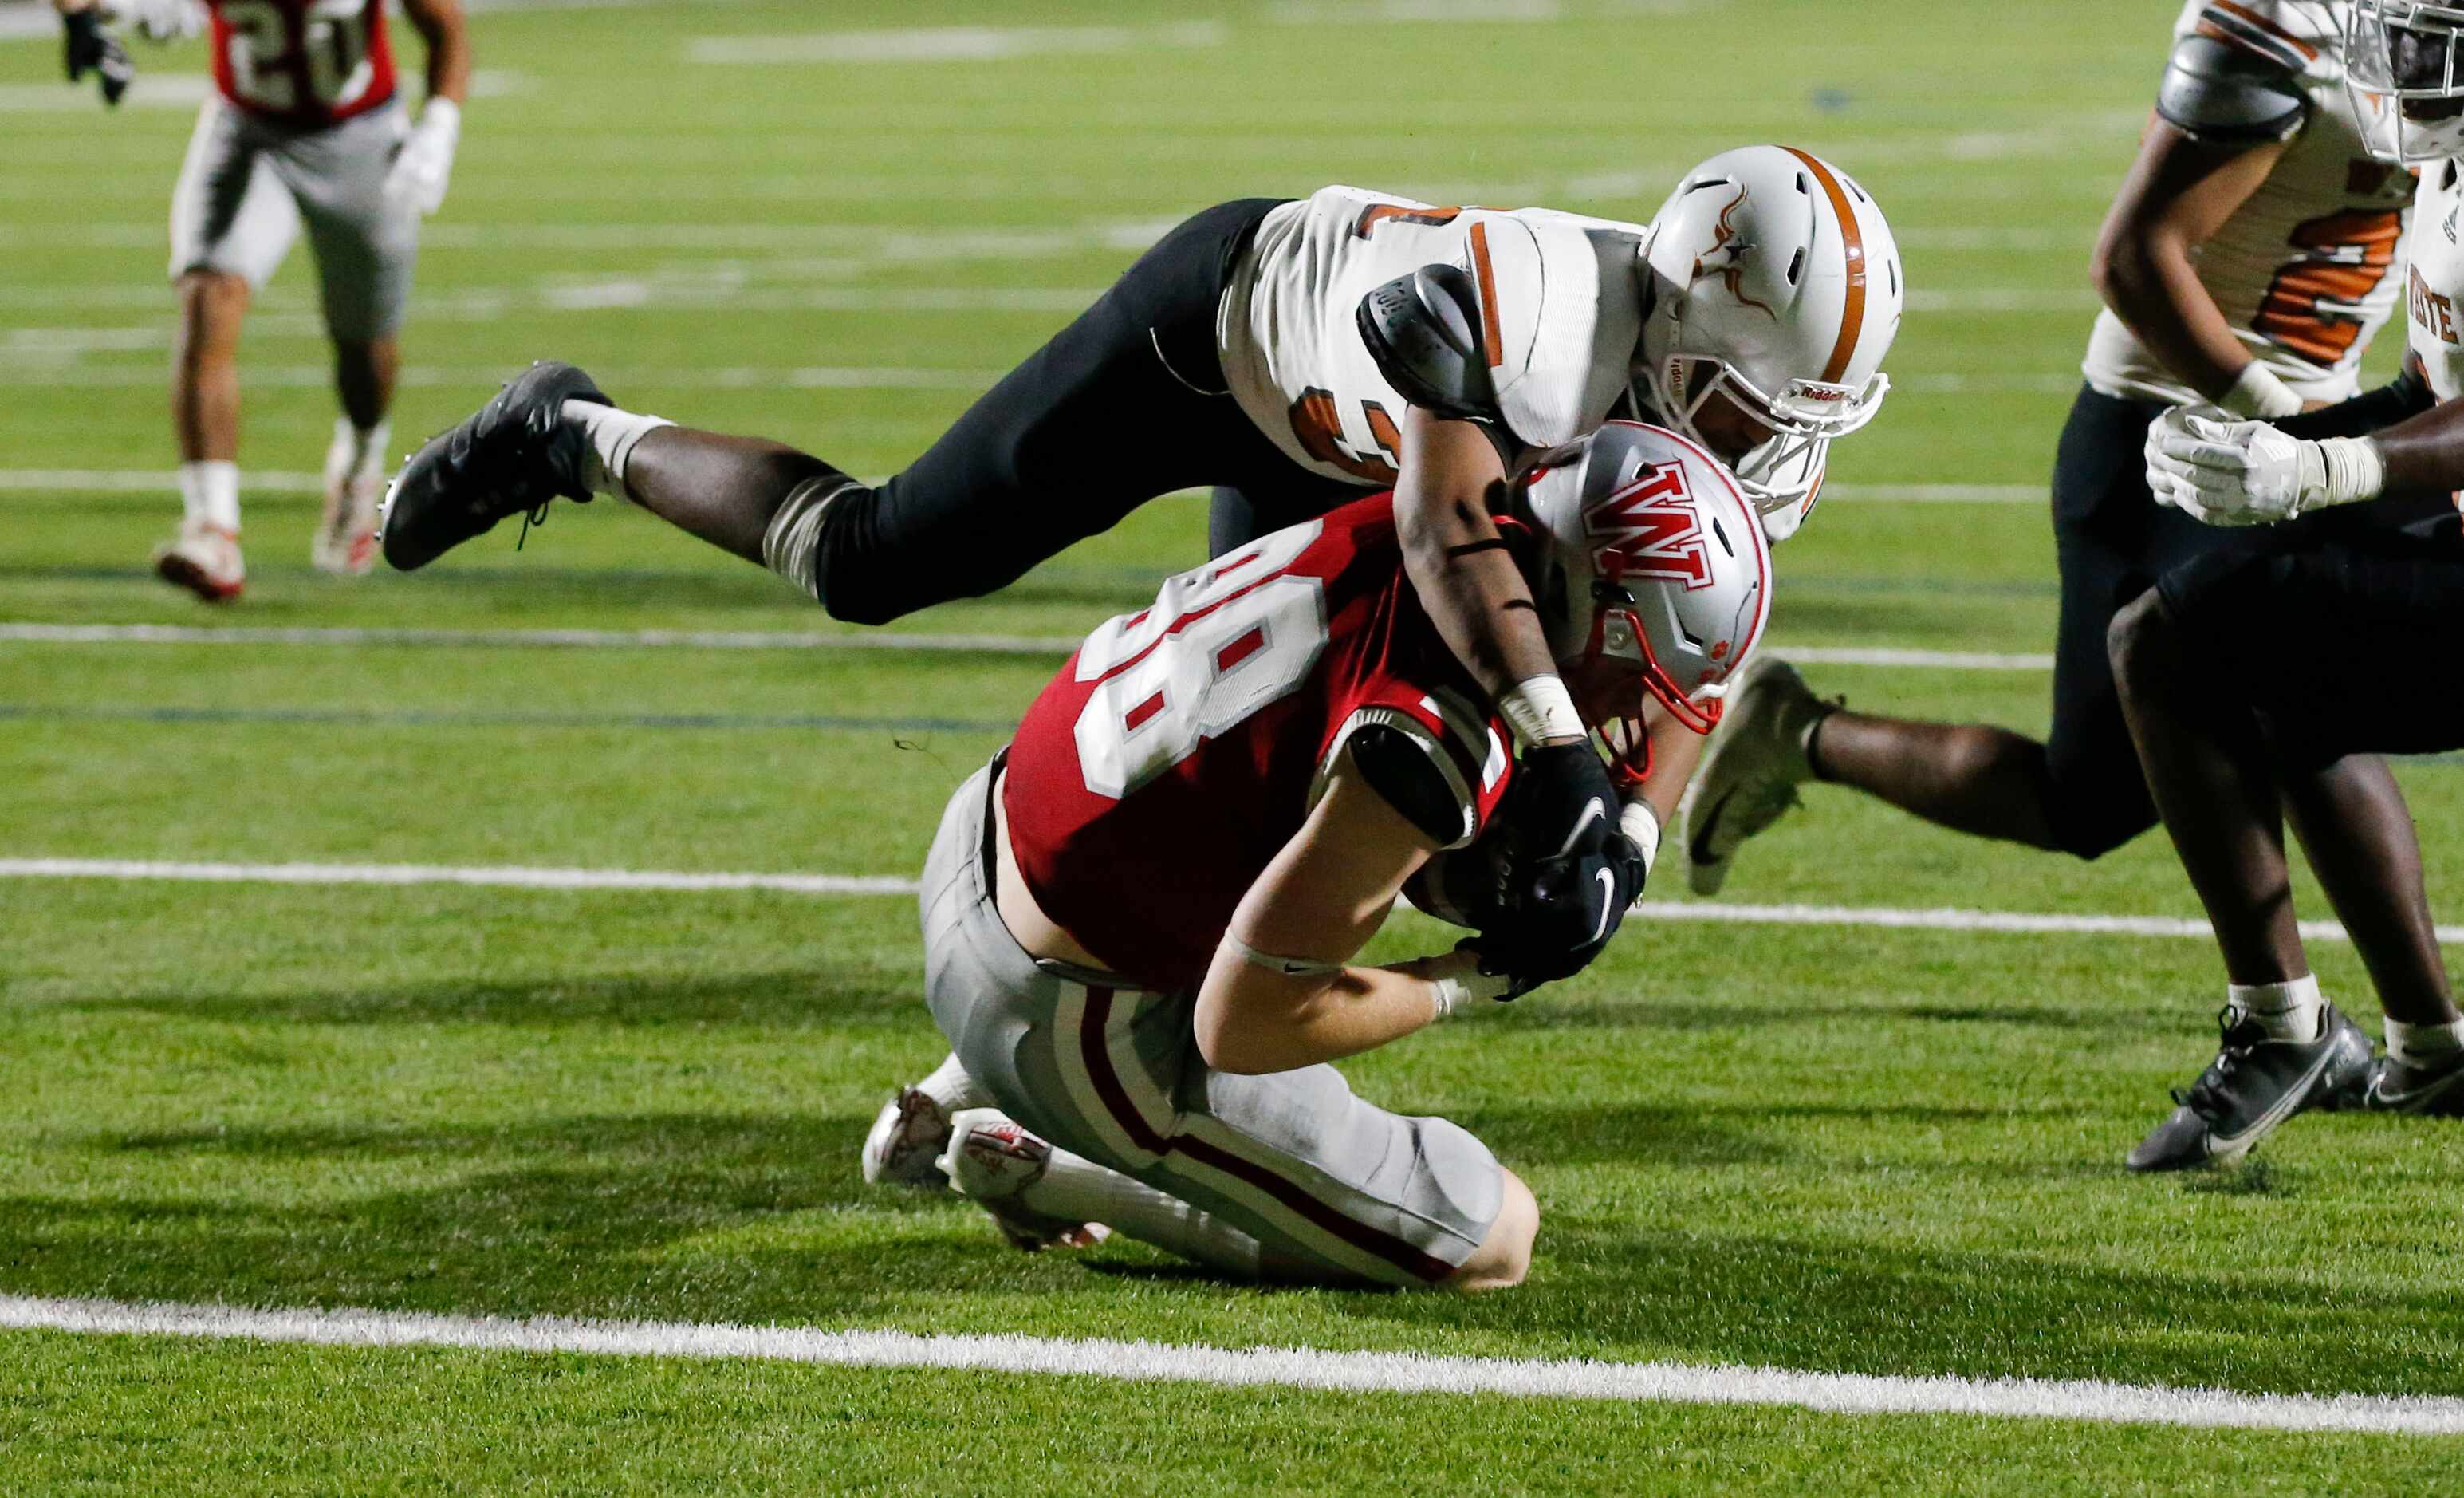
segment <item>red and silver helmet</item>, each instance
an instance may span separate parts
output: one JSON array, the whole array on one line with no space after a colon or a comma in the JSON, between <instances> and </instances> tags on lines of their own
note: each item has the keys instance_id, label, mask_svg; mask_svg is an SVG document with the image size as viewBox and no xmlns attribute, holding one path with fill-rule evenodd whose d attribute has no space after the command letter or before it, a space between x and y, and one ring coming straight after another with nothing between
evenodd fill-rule
<instances>
[{"instance_id":1,"label":"red and silver helmet","mask_svg":"<svg viewBox=\"0 0 2464 1498\"><path fill-rule=\"evenodd\" d=\"M1775 434L1736 460L1738 484L1766 516L1794 507L1798 518L1821 482L1829 442L1860 428L1877 413L1890 384L1880 368L1899 327L1905 292L1894 238L1878 205L1854 180L1813 154L1789 147L1757 144L1716 154L1688 172L1652 220L1645 256L1652 291L1637 368L1639 403L1670 427L1701 443L1696 418L1716 392Z\"/></svg>"},{"instance_id":2,"label":"red and silver helmet","mask_svg":"<svg viewBox=\"0 0 2464 1498\"><path fill-rule=\"evenodd\" d=\"M2366 149L2379 160L2409 165L2464 156L2464 5L2413 3L2409 0L2355 0L2347 14L2344 33L2346 92Z\"/></svg>"},{"instance_id":3,"label":"red and silver helmet","mask_svg":"<svg viewBox=\"0 0 2464 1498\"><path fill-rule=\"evenodd\" d=\"M1697 443L1663 428L1615 420L1523 477L1523 508L1547 545L1532 579L1551 650L1570 678L1605 660L1635 669L1647 692L1696 732L1707 732L1719 717L1719 693L1760 638L1768 616L1771 584L1768 550L1757 517L1728 471ZM1619 749L1613 725L1594 724Z\"/></svg>"}]
</instances>

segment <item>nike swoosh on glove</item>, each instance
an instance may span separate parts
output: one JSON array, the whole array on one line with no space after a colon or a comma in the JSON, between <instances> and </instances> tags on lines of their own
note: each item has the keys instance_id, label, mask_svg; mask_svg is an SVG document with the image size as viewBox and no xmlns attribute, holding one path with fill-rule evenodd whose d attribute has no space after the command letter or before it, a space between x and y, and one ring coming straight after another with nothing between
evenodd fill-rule
<instances>
[{"instance_id":1,"label":"nike swoosh on glove","mask_svg":"<svg viewBox=\"0 0 2464 1498\"><path fill-rule=\"evenodd\" d=\"M1517 871L1496 923L1463 945L1477 956L1483 974L1511 979L1508 1001L1542 984L1573 976L1594 961L1615 936L1624 914L1642 888L1646 870L1641 850L1622 831L1612 831L1595 851L1547 856Z\"/></svg>"}]
</instances>

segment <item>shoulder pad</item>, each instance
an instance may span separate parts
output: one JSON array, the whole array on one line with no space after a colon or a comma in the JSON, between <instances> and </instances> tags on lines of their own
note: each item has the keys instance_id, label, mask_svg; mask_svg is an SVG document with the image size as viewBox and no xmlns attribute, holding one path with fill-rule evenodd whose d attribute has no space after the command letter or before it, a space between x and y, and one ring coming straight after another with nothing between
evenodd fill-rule
<instances>
[{"instance_id":1,"label":"shoulder pad","mask_svg":"<svg viewBox=\"0 0 2464 1498\"><path fill-rule=\"evenodd\" d=\"M2160 86L2157 108L2162 118L2200 142L2263 143L2290 138L2306 119L2309 102L2299 75L2249 50L2194 33L2176 42Z\"/></svg>"},{"instance_id":2,"label":"shoulder pad","mask_svg":"<svg viewBox=\"0 0 2464 1498\"><path fill-rule=\"evenodd\" d=\"M1355 321L1371 358L1391 386L1407 400L1438 415L1458 419L1494 420L1496 413L1495 395L1489 376L1489 360L1481 337L1482 318L1472 278L1457 266L1433 263L1371 290L1358 304Z\"/></svg>"},{"instance_id":3,"label":"shoulder pad","mask_svg":"<svg viewBox=\"0 0 2464 1498\"><path fill-rule=\"evenodd\" d=\"M1461 799L1425 748L1389 723L1370 723L1358 728L1348 739L1352 759L1366 782L1388 804L1442 848L1463 842L1464 815Z\"/></svg>"}]
</instances>

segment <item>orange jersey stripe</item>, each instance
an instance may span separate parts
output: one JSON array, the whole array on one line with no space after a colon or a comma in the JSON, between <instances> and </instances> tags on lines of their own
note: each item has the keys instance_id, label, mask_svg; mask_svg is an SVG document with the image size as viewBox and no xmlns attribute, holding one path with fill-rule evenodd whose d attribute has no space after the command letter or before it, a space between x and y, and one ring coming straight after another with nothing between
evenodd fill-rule
<instances>
[{"instance_id":1,"label":"orange jersey stripe","mask_svg":"<svg viewBox=\"0 0 2464 1498\"><path fill-rule=\"evenodd\" d=\"M2209 0L2209 9L2223 12L2263 33L2298 53L2305 59L2316 59L2318 52L2315 47L2299 40L2270 20L2231 0Z\"/></svg>"},{"instance_id":2,"label":"orange jersey stripe","mask_svg":"<svg viewBox=\"0 0 2464 1498\"><path fill-rule=\"evenodd\" d=\"M1475 221L1469 234L1479 295L1481 299L1484 334L1488 366L1494 368L1502 365L1503 354L1500 322L1485 221Z\"/></svg>"}]
</instances>

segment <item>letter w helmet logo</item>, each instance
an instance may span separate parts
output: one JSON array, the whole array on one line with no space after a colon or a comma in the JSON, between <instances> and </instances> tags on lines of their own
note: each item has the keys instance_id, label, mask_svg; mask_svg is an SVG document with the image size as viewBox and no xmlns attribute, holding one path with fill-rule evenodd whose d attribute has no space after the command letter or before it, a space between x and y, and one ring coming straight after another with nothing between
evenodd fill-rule
<instances>
[{"instance_id":1,"label":"letter w helmet logo","mask_svg":"<svg viewBox=\"0 0 2464 1498\"><path fill-rule=\"evenodd\" d=\"M1690 591L1710 585L1710 562L1696 506L1688 492L1682 465L1674 461L1643 467L1635 479L1588 511L1583 519L1599 575L1617 582L1642 577L1681 584Z\"/></svg>"}]
</instances>

